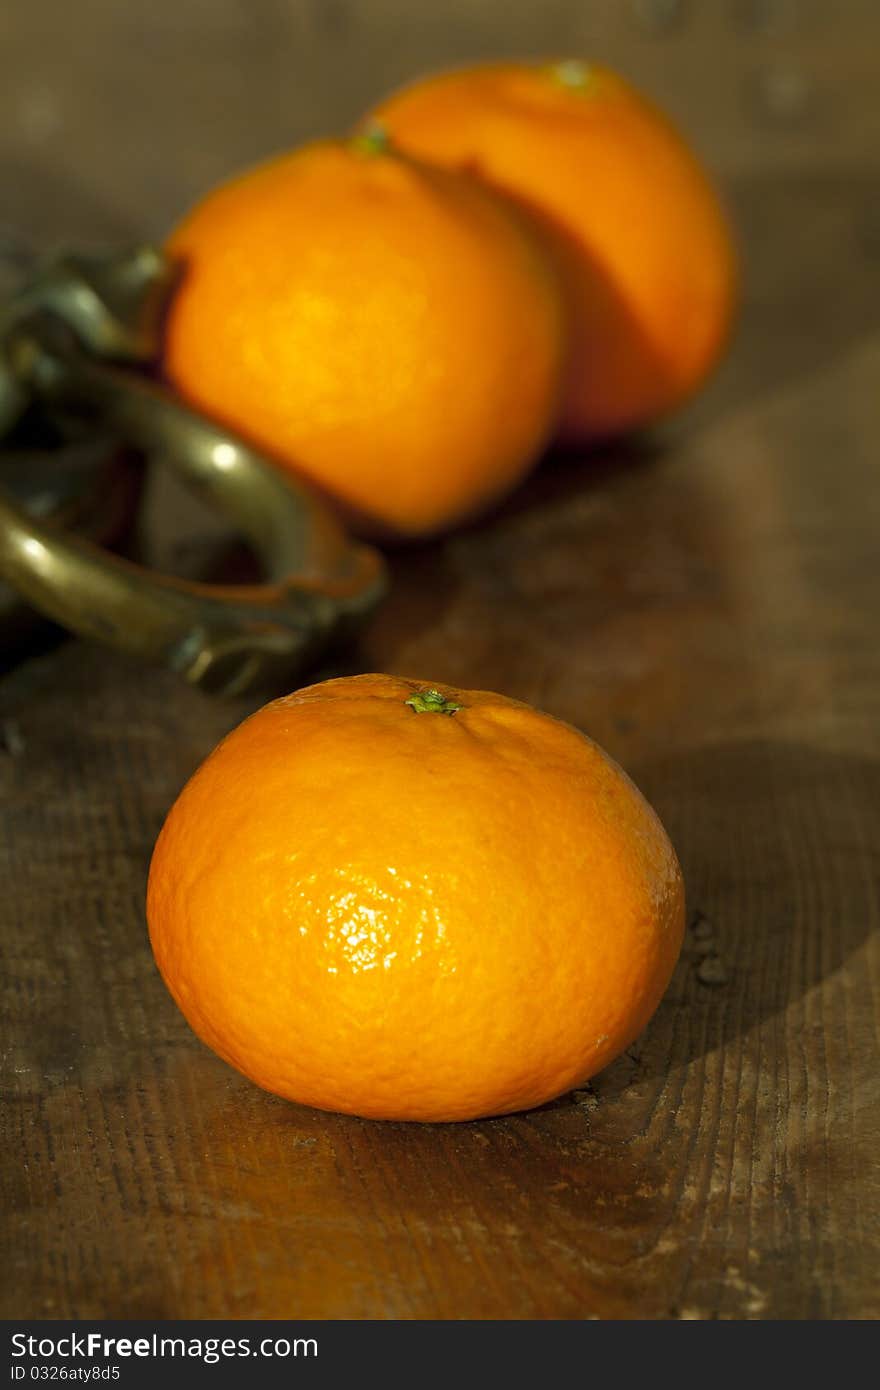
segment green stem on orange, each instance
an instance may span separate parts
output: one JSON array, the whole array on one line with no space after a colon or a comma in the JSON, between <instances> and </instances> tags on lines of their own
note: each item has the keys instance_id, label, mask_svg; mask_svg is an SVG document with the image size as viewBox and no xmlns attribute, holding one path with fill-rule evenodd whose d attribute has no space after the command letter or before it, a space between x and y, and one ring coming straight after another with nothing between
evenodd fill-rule
<instances>
[{"instance_id":1,"label":"green stem on orange","mask_svg":"<svg viewBox=\"0 0 880 1390\"><path fill-rule=\"evenodd\" d=\"M571 59L559 62L551 66L548 71L553 81L570 90L582 92L587 88L593 77L593 70L590 65L580 60Z\"/></svg>"},{"instance_id":2,"label":"green stem on orange","mask_svg":"<svg viewBox=\"0 0 880 1390\"><path fill-rule=\"evenodd\" d=\"M378 120L368 119L350 141L350 148L361 155L374 156L386 154L391 150L391 141L387 129Z\"/></svg>"},{"instance_id":3,"label":"green stem on orange","mask_svg":"<svg viewBox=\"0 0 880 1390\"><path fill-rule=\"evenodd\" d=\"M449 715L453 715L464 706L449 699L436 689L428 689L414 692L412 696L404 702L418 714L430 712Z\"/></svg>"}]
</instances>

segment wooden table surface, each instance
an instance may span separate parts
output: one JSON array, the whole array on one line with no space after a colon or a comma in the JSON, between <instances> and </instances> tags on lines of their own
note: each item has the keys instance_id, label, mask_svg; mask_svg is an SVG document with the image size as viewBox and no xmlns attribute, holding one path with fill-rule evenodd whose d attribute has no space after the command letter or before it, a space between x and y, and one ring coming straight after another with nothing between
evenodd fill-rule
<instances>
[{"instance_id":1,"label":"wooden table surface","mask_svg":"<svg viewBox=\"0 0 880 1390\"><path fill-rule=\"evenodd\" d=\"M393 593L371 629L333 670L388 670L511 693L584 728L624 764L658 809L681 856L690 901L687 943L667 997L639 1043L584 1089L530 1114L458 1125L384 1124L312 1112L259 1092L193 1037L156 974L146 936L142 898L151 848L167 808L196 764L254 702L219 703L85 643L70 641L14 667L0 679L3 1144L0 1189L6 1232L0 1310L5 1317L630 1318L860 1318L880 1316L880 1121L877 1055L880 646L877 579L880 340L880 193L867 150L849 163L806 159L729 170L728 189L744 248L744 311L729 361L698 405L647 441L598 456L550 459L500 513L441 542L393 556ZM148 510L155 555L171 555L170 526L191 527L159 487Z\"/></svg>"}]
</instances>

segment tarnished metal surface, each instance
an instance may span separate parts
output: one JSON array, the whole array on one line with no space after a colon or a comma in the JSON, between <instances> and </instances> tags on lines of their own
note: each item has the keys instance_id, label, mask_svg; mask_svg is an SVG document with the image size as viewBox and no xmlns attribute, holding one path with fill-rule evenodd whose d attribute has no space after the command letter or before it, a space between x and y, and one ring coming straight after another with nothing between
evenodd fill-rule
<instances>
[{"instance_id":1,"label":"tarnished metal surface","mask_svg":"<svg viewBox=\"0 0 880 1390\"><path fill-rule=\"evenodd\" d=\"M0 489L0 575L38 610L72 630L172 668L193 683L227 694L273 683L311 660L332 637L356 624L376 603L384 590L384 566L376 550L350 541L340 524L307 488L278 470L244 442L187 407L135 368L151 364L158 355L160 318L173 282L173 270L155 248L143 247L122 255L59 258L35 273L0 312L0 432L11 429L27 409L36 407L58 427L75 433L85 426L172 466L184 480L233 519L258 554L266 580L261 584L220 586L157 575L56 528Z\"/></svg>"}]
</instances>

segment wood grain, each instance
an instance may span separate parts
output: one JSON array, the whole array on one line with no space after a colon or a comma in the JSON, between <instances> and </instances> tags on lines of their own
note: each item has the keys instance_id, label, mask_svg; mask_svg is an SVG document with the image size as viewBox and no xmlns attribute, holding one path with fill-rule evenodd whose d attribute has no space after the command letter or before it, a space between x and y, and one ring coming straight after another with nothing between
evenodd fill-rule
<instances>
[{"instance_id":1,"label":"wood grain","mask_svg":"<svg viewBox=\"0 0 880 1390\"><path fill-rule=\"evenodd\" d=\"M1 1313L7 1317L863 1318L880 1316L880 1122L877 1057L880 636L876 616L880 343L875 170L855 141L850 162L823 137L798 136L790 157L749 143L728 164L728 186L745 247L744 316L730 360L700 404L648 441L601 456L555 458L495 517L440 543L393 556L394 591L373 627L333 670L392 669L438 681L499 688L584 727L624 764L657 806L681 854L691 904L687 945L668 996L638 1045L583 1090L525 1116L448 1126L380 1124L311 1112L260 1093L195 1041L155 974L146 938L142 897L150 851L165 811L195 765L251 705L219 704L84 643L67 642L7 672L0 681L3 1148L0 1188L6 1230ZM154 557L174 565L173 538L201 528L160 485L148 511ZM834 55L825 74L836 101L866 47L853 5L847 27L825 26ZM693 55L715 40L709 20L681 63L694 84L680 100L711 103ZM678 36L633 36L634 52L677 52ZM741 76L775 38L763 30L742 49ZM54 204L44 199L34 219L51 234Z\"/></svg>"}]
</instances>

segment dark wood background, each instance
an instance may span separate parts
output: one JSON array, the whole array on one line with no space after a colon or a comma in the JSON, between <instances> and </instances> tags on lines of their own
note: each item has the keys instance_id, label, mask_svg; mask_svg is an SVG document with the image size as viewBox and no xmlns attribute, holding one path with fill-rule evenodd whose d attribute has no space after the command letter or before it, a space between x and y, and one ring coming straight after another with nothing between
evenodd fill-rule
<instances>
[{"instance_id":1,"label":"dark wood background","mask_svg":"<svg viewBox=\"0 0 880 1390\"><path fill-rule=\"evenodd\" d=\"M7 1317L876 1318L880 1239L877 1031L880 777L877 547L880 348L880 128L877 8L869 1L596 2L508 0L417 6L402 0L177 0L172 4L14 0L0 14L0 234L13 247L158 235L199 192L229 170L291 141L344 125L388 86L426 67L494 53L575 52L601 56L638 79L683 121L725 187L745 252L744 309L731 357L699 404L651 438L600 456L550 459L507 507L473 529L393 557L393 594L372 628L336 669L384 669L509 692L582 726L619 758L655 803L681 854L691 903L687 946L667 997L639 1044L585 1089L531 1114L451 1127L379 1124L303 1110L257 1091L194 1040L156 975L146 938L142 895L151 848L165 812L194 766L253 702L218 703L85 643L69 641L14 667L0 679L0 851L2 855L3 1315ZM150 497L147 528L156 560L178 566L210 542L211 526L160 487Z\"/></svg>"}]
</instances>

